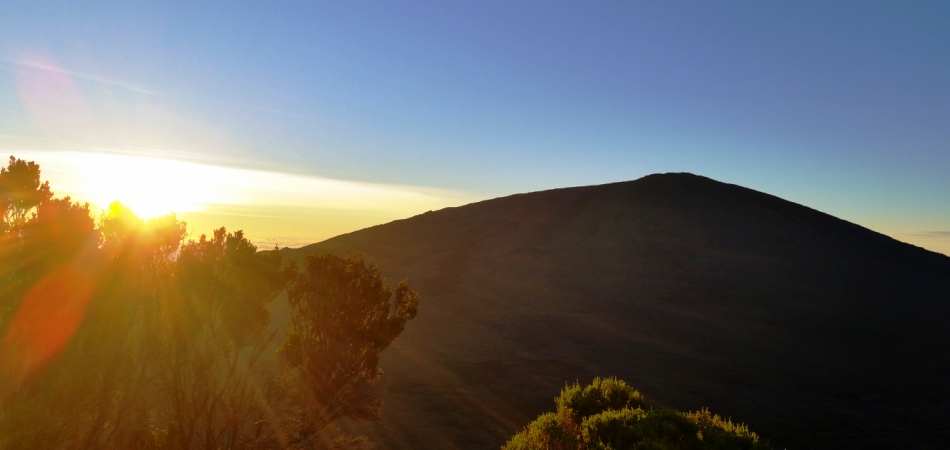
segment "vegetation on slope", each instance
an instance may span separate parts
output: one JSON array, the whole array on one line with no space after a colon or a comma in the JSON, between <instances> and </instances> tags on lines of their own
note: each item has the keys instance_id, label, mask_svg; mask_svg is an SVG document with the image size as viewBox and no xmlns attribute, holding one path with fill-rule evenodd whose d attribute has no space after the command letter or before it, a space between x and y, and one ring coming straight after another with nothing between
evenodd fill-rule
<instances>
[{"instance_id":1,"label":"vegetation on slope","mask_svg":"<svg viewBox=\"0 0 950 450\"><path fill-rule=\"evenodd\" d=\"M640 393L624 382L615 378L595 378L590 385L582 387L577 383L565 387L556 399L557 411L543 414L514 436L502 448L508 450L514 450L647 449L770 449L746 425L733 422L711 413L705 409L693 412L682 412L664 408L655 408L646 403Z\"/></svg>"}]
</instances>

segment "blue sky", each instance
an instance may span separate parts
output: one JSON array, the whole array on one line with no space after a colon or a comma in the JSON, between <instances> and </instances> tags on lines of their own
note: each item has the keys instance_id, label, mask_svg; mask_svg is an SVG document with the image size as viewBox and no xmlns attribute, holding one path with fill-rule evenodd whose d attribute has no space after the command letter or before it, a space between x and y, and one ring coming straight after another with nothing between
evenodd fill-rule
<instances>
[{"instance_id":1,"label":"blue sky","mask_svg":"<svg viewBox=\"0 0 950 450\"><path fill-rule=\"evenodd\" d=\"M654 172L687 171L768 192L934 250L950 254L950 4L944 2L388 2L164 2L160 3L38 2L0 6L0 151L139 153L217 165L438 192L445 205L527 191L635 179ZM389 218L370 214L356 228ZM329 237L315 221L313 239ZM392 214L414 215L412 208Z\"/></svg>"}]
</instances>

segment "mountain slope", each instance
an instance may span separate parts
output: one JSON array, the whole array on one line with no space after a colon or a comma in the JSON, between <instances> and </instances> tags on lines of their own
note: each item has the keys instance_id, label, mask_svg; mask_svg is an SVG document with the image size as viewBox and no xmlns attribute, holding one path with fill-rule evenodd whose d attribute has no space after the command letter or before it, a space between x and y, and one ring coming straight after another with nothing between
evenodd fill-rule
<instances>
[{"instance_id":1,"label":"mountain slope","mask_svg":"<svg viewBox=\"0 0 950 450\"><path fill-rule=\"evenodd\" d=\"M689 174L662 174L629 182L521 194L428 213L351 233L285 253L291 257L323 251L359 251L393 278L407 277L423 297L419 315L384 356L386 402L382 423L364 429L385 448L494 448L549 405L566 380L586 382L595 375L623 377L656 402L684 410L705 407L744 422L764 436L791 448L830 448L847 443L870 447L948 447L950 439L945 413L949 396L950 258L912 246L808 208L769 195Z\"/></svg>"}]
</instances>

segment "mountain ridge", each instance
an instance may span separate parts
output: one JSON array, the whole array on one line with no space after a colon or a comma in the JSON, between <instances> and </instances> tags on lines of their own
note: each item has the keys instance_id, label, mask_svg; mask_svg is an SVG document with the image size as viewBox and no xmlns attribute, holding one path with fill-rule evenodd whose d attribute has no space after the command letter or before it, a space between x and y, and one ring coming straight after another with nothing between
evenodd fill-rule
<instances>
[{"instance_id":1,"label":"mountain ridge","mask_svg":"<svg viewBox=\"0 0 950 450\"><path fill-rule=\"evenodd\" d=\"M751 424L753 429L783 445L824 448L859 439L869 448L907 441L937 448L950 442L946 426L928 422L926 411L936 415L950 394L944 371L950 367L946 352L950 337L944 326L950 314L950 258L899 241L813 209L768 194L690 174L656 174L632 181L518 194L427 213L347 234L284 253L292 259L308 252L359 251L394 279L406 276L423 297L419 315L383 358L387 406L381 426L359 428L393 449L437 443L439 448L480 448L499 444L543 409L565 382L614 375L626 378L648 396L681 409L710 408ZM875 435L892 424L894 409L908 421L896 431ZM917 403L896 408L892 403L909 399ZM816 406L824 413L817 419L808 413Z\"/></svg>"},{"instance_id":2,"label":"mountain ridge","mask_svg":"<svg viewBox=\"0 0 950 450\"><path fill-rule=\"evenodd\" d=\"M418 215L385 223L346 233L330 238L320 242L301 247L300 249L316 246L351 235L380 227L411 220L418 217L434 213L506 201L510 201L524 197L564 193L568 191L621 188L637 184L643 186L645 191L678 187L700 188L714 186L720 188L730 189L754 196L761 200L779 200L789 206L800 208L804 211L847 224L860 229L862 233L871 233L887 240L928 252L941 257L950 258L949 256L916 245L901 241L879 232L874 231L857 224L831 215L801 204L789 201L773 195L734 184L717 181L707 177L686 172L654 173L634 180L623 181L601 184L547 189L525 193L518 193L480 201L460 206L449 207L438 210L431 210Z\"/></svg>"}]
</instances>

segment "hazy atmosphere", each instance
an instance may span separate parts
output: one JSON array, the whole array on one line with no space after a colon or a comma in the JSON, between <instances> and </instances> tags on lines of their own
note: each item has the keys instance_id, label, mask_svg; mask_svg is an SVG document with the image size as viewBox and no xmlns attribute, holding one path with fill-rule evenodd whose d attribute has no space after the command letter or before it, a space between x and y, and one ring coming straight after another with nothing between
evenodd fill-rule
<instances>
[{"instance_id":1,"label":"hazy atmosphere","mask_svg":"<svg viewBox=\"0 0 950 450\"><path fill-rule=\"evenodd\" d=\"M690 172L774 194L934 251L950 253L950 9L945 2L764 2L482 2L453 4L411 1L388 4L373 2L165 2L161 4L70 2L5 2L0 8L0 152L38 162L56 192L101 207L119 199L145 217L175 211L200 232L226 223L260 245L297 246L426 211L519 192L635 179L655 172Z\"/></svg>"},{"instance_id":2,"label":"hazy atmosphere","mask_svg":"<svg viewBox=\"0 0 950 450\"><path fill-rule=\"evenodd\" d=\"M335 449L546 450L703 449L950 449L950 55L950 2L428 2L400 2L1 2L0 11L0 449L293 450Z\"/></svg>"}]
</instances>

